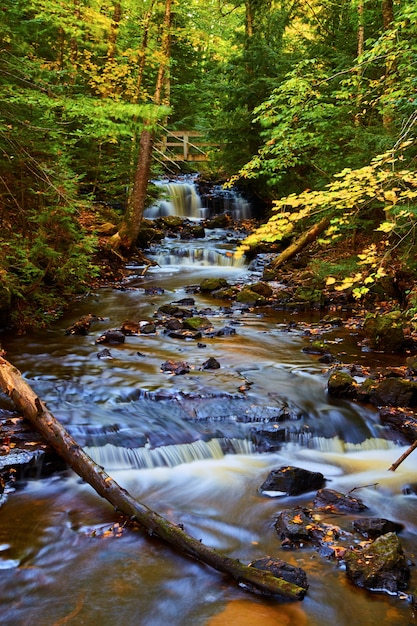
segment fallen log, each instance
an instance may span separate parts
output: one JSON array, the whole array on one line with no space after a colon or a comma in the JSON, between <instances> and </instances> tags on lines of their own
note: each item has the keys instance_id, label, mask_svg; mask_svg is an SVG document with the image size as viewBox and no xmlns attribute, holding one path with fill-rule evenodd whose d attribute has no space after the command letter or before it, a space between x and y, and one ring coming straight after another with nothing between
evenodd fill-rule
<instances>
[{"instance_id":1,"label":"fallen log","mask_svg":"<svg viewBox=\"0 0 417 626\"><path fill-rule=\"evenodd\" d=\"M397 460L397 461L392 464L388 469L388 471L395 471L404 460L417 448L417 439Z\"/></svg>"},{"instance_id":2,"label":"fallen log","mask_svg":"<svg viewBox=\"0 0 417 626\"><path fill-rule=\"evenodd\" d=\"M309 244L313 242L327 227L330 223L330 219L326 217L316 224L302 235L282 252L281 252L277 258L272 261L271 268L276 269L292 258L302 250Z\"/></svg>"},{"instance_id":3,"label":"fallen log","mask_svg":"<svg viewBox=\"0 0 417 626\"><path fill-rule=\"evenodd\" d=\"M240 585L249 590L267 595L273 595L286 600L302 600L306 592L305 589L276 576L270 572L257 569L243 564L239 561L222 555L186 533L181 525L174 524L142 503L136 500L97 464L85 452L52 414L22 377L18 369L0 356L0 387L12 400L19 411L26 417L78 475L93 487L96 492L130 520L135 521L147 529L151 535L156 535L181 552L235 579Z\"/></svg>"}]
</instances>

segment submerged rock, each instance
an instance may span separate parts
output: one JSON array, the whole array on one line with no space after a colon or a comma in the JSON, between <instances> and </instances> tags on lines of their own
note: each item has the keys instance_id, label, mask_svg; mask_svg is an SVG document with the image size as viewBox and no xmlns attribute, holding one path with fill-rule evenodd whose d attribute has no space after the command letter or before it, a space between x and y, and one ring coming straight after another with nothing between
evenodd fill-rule
<instances>
[{"instance_id":1,"label":"submerged rock","mask_svg":"<svg viewBox=\"0 0 417 626\"><path fill-rule=\"evenodd\" d=\"M315 472L292 466L287 466L272 470L260 488L261 492L279 492L288 495L298 495L310 491L320 489L326 482L323 474L319 472Z\"/></svg>"},{"instance_id":2,"label":"submerged rock","mask_svg":"<svg viewBox=\"0 0 417 626\"><path fill-rule=\"evenodd\" d=\"M391 532L379 537L371 544L362 548L349 549L345 556L346 572L349 579L357 586L376 591L385 591L391 593L395 593L406 588L410 577L410 569L405 558L401 544L396 534Z\"/></svg>"}]
</instances>

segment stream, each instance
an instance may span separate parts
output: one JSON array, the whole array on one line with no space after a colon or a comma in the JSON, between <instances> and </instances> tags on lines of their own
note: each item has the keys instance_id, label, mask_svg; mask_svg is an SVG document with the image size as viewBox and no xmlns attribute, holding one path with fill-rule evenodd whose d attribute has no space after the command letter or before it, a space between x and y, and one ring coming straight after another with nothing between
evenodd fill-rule
<instances>
[{"instance_id":1,"label":"stream","mask_svg":"<svg viewBox=\"0 0 417 626\"><path fill-rule=\"evenodd\" d=\"M130 265L130 280L119 287L102 288L77 301L53 327L27 336L2 335L2 343L8 358L87 452L136 498L220 552L248 563L263 556L281 558L306 570L310 589L302 602L288 604L246 592L224 576L177 553L141 529L125 526L121 517L72 471L66 471L47 478L20 480L0 508L0 615L4 626L52 626L60 624L95 626L165 626L256 626L261 623L284 626L407 626L415 623L409 599L361 590L348 582L343 567L308 546L298 550L285 550L272 524L281 509L300 505L311 506L313 495L271 498L258 491L271 469L292 465L324 473L329 488L346 493L353 489L369 508L367 514L399 521L405 526L399 537L411 562L417 559L417 496L406 493L405 486L416 482L415 458L412 454L394 473L387 469L405 450L380 426L376 409L331 399L326 394L328 368L304 351L307 331L320 321L320 315L274 310L270 308L246 309L193 290L204 278L221 276L232 284L261 278L255 269L234 261L235 234L213 229L202 239L186 242L175 239L165 240L151 252L158 264L141 277L141 268ZM159 326L156 333L127 336L124 344L104 346L95 342L106 330L119 328L126 320L153 321L158 307L192 297L195 308L209 318L216 331L226 328L231 332L190 341L168 336ZM340 350L340 361L367 364L403 364L403 358L362 352L356 332L342 327L329 330L325 338ZM89 312L100 317L86 336L66 335L65 330ZM284 441L268 450L256 435L261 430L285 432ZM178 376L160 369L168 360L187 362L190 371ZM352 517L338 515L333 522L349 530ZM202 367L209 357L215 357L221 368L209 370ZM8 399L0 396L0 411L10 410ZM417 580L413 567L409 590L415 589ZM167 200L162 211L178 213ZM106 359L99 356L105 346L110 352ZM191 204L201 213L201 202ZM193 220L202 216L187 212Z\"/></svg>"}]
</instances>

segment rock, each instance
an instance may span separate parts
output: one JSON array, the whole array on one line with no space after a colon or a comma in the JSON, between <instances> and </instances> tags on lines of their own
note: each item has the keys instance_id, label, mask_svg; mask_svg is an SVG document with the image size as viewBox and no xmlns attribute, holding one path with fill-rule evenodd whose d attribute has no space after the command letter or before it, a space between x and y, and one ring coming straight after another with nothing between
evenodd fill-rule
<instances>
[{"instance_id":1,"label":"rock","mask_svg":"<svg viewBox=\"0 0 417 626\"><path fill-rule=\"evenodd\" d=\"M310 540L309 531L311 525L311 519L306 515L302 509L284 509L279 514L274 524L275 529L280 538L297 542Z\"/></svg>"},{"instance_id":2,"label":"rock","mask_svg":"<svg viewBox=\"0 0 417 626\"><path fill-rule=\"evenodd\" d=\"M211 322L205 317L197 316L193 316L195 317L190 317L184 320L184 327L194 331L198 330L203 331L212 328Z\"/></svg>"},{"instance_id":3,"label":"rock","mask_svg":"<svg viewBox=\"0 0 417 626\"><path fill-rule=\"evenodd\" d=\"M65 330L65 335L87 335L89 332L91 324L95 321L99 320L98 316L91 314L83 316L76 322L71 326Z\"/></svg>"},{"instance_id":4,"label":"rock","mask_svg":"<svg viewBox=\"0 0 417 626\"><path fill-rule=\"evenodd\" d=\"M104 343L113 344L121 344L125 342L125 334L120 330L108 330L96 339L95 343L98 344Z\"/></svg>"},{"instance_id":5,"label":"rock","mask_svg":"<svg viewBox=\"0 0 417 626\"><path fill-rule=\"evenodd\" d=\"M353 377L348 373L338 370L331 373L328 382L328 394L333 397L340 398L355 398L358 390L358 385Z\"/></svg>"},{"instance_id":6,"label":"rock","mask_svg":"<svg viewBox=\"0 0 417 626\"><path fill-rule=\"evenodd\" d=\"M273 290L271 286L264 282L258 282L251 285L250 284L250 289L254 292L265 298L269 298L272 294Z\"/></svg>"},{"instance_id":7,"label":"rock","mask_svg":"<svg viewBox=\"0 0 417 626\"><path fill-rule=\"evenodd\" d=\"M219 369L220 367L220 363L213 357L211 357L205 361L202 366L204 370L205 369Z\"/></svg>"},{"instance_id":8,"label":"rock","mask_svg":"<svg viewBox=\"0 0 417 626\"><path fill-rule=\"evenodd\" d=\"M379 414L381 423L389 427L402 433L407 440L412 443L417 439L417 415L415 415L413 411L400 408L388 408L386 407L381 410Z\"/></svg>"},{"instance_id":9,"label":"rock","mask_svg":"<svg viewBox=\"0 0 417 626\"><path fill-rule=\"evenodd\" d=\"M131 321L126 321L122 324L121 331L126 335L134 335L139 334L140 330L140 323Z\"/></svg>"},{"instance_id":10,"label":"rock","mask_svg":"<svg viewBox=\"0 0 417 626\"><path fill-rule=\"evenodd\" d=\"M308 585L306 572L301 568L292 565L280 559L265 557L252 562L249 566L265 571L269 571L275 576L300 587L306 590L308 589Z\"/></svg>"},{"instance_id":11,"label":"rock","mask_svg":"<svg viewBox=\"0 0 417 626\"><path fill-rule=\"evenodd\" d=\"M168 336L172 338L186 340L192 340L201 339L202 335L201 331L195 331L189 330L184 328L184 329L173 330L173 331L168 332Z\"/></svg>"},{"instance_id":12,"label":"rock","mask_svg":"<svg viewBox=\"0 0 417 626\"><path fill-rule=\"evenodd\" d=\"M373 385L369 393L369 401L375 406L380 406L389 405L401 407L413 407L417 406L417 383L405 379L393 378L387 378Z\"/></svg>"},{"instance_id":13,"label":"rock","mask_svg":"<svg viewBox=\"0 0 417 626\"><path fill-rule=\"evenodd\" d=\"M265 297L254 291L249 287L244 287L238 294L235 301L254 306L260 306L267 303L267 301Z\"/></svg>"},{"instance_id":14,"label":"rock","mask_svg":"<svg viewBox=\"0 0 417 626\"><path fill-rule=\"evenodd\" d=\"M157 315L162 316L167 316L181 318L191 317L194 314L188 309L181 308L175 305L170 304L166 304L159 307L157 311Z\"/></svg>"},{"instance_id":15,"label":"rock","mask_svg":"<svg viewBox=\"0 0 417 626\"><path fill-rule=\"evenodd\" d=\"M229 336L236 335L236 331L233 327L227 326L225 326L217 331L214 335L220 337L225 336Z\"/></svg>"},{"instance_id":16,"label":"rock","mask_svg":"<svg viewBox=\"0 0 417 626\"><path fill-rule=\"evenodd\" d=\"M286 435L287 433L286 428L280 428L276 427L272 429L253 429L251 433L252 440L256 446L256 449L261 452L269 452L278 450L281 448L281 444L286 441Z\"/></svg>"},{"instance_id":17,"label":"rock","mask_svg":"<svg viewBox=\"0 0 417 626\"><path fill-rule=\"evenodd\" d=\"M388 533L379 537L368 546L348 550L345 556L346 572L349 579L357 586L372 590L394 593L406 588L410 577L410 570L405 558L400 541L395 533Z\"/></svg>"},{"instance_id":18,"label":"rock","mask_svg":"<svg viewBox=\"0 0 417 626\"><path fill-rule=\"evenodd\" d=\"M317 493L313 503L316 508L325 508L326 510L347 511L349 512L360 511L367 509L366 505L360 500L330 489L320 489Z\"/></svg>"},{"instance_id":19,"label":"rock","mask_svg":"<svg viewBox=\"0 0 417 626\"><path fill-rule=\"evenodd\" d=\"M390 532L399 533L404 527L403 525L383 518L364 517L353 520L352 525L354 530L366 537L373 539Z\"/></svg>"},{"instance_id":20,"label":"rock","mask_svg":"<svg viewBox=\"0 0 417 626\"><path fill-rule=\"evenodd\" d=\"M272 470L260 488L263 493L278 492L288 495L297 495L322 488L325 483L325 477L319 472L315 472L292 466L287 466Z\"/></svg>"},{"instance_id":21,"label":"rock","mask_svg":"<svg viewBox=\"0 0 417 626\"><path fill-rule=\"evenodd\" d=\"M364 334L369 338L369 346L374 350L388 352L400 352L404 347L405 342L404 327L404 321L400 311L393 311L383 315L373 314L366 317L363 327Z\"/></svg>"},{"instance_id":22,"label":"rock","mask_svg":"<svg viewBox=\"0 0 417 626\"><path fill-rule=\"evenodd\" d=\"M110 351L106 348L103 349L103 350L97 353L97 358L101 359L105 359L109 360L113 359L113 358Z\"/></svg>"},{"instance_id":23,"label":"rock","mask_svg":"<svg viewBox=\"0 0 417 626\"><path fill-rule=\"evenodd\" d=\"M176 331L181 329L183 328L183 324L179 319L175 318L170 318L164 323L164 327L168 330L172 331Z\"/></svg>"},{"instance_id":24,"label":"rock","mask_svg":"<svg viewBox=\"0 0 417 626\"><path fill-rule=\"evenodd\" d=\"M152 334L156 333L156 326L154 323L143 321L144 322L140 322L140 334Z\"/></svg>"},{"instance_id":25,"label":"rock","mask_svg":"<svg viewBox=\"0 0 417 626\"><path fill-rule=\"evenodd\" d=\"M208 278L203 280L200 284L200 290L203 292L212 292L222 288L225 288L229 286L227 281L223 278Z\"/></svg>"},{"instance_id":26,"label":"rock","mask_svg":"<svg viewBox=\"0 0 417 626\"><path fill-rule=\"evenodd\" d=\"M180 236L182 240L188 239L205 238L205 228L201 225L186 225L181 232L181 236Z\"/></svg>"},{"instance_id":27,"label":"rock","mask_svg":"<svg viewBox=\"0 0 417 626\"><path fill-rule=\"evenodd\" d=\"M174 373L176 375L180 375L188 373L191 369L188 363L183 361L176 362L171 360L164 362L161 366L161 371Z\"/></svg>"}]
</instances>

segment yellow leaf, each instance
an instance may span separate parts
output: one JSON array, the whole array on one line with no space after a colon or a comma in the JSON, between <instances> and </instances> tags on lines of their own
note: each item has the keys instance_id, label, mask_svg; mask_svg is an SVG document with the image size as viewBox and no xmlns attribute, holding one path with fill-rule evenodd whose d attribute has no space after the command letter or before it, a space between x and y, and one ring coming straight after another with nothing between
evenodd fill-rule
<instances>
[{"instance_id":1,"label":"yellow leaf","mask_svg":"<svg viewBox=\"0 0 417 626\"><path fill-rule=\"evenodd\" d=\"M326 281L326 286L328 286L333 285L336 281L335 277L329 276Z\"/></svg>"}]
</instances>

